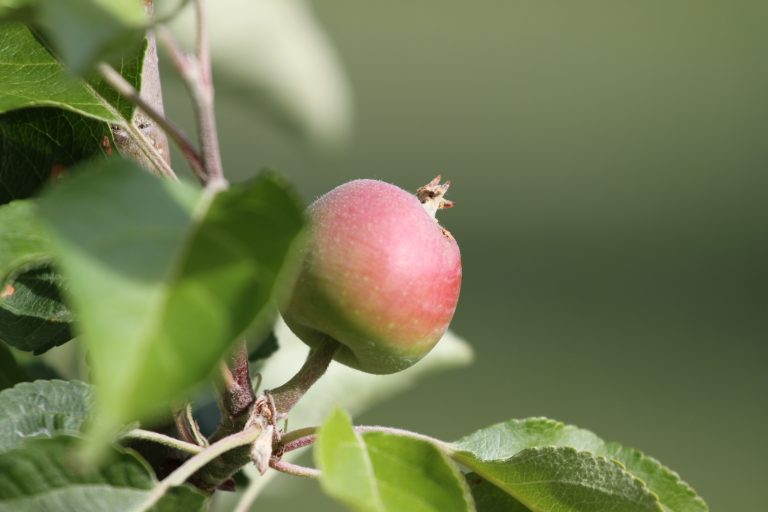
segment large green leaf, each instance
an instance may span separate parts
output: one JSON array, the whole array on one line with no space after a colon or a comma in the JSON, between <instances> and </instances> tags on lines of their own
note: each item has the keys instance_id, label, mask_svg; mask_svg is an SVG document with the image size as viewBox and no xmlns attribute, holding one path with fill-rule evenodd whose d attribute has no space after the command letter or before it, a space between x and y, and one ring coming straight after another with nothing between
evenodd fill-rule
<instances>
[{"instance_id":1,"label":"large green leaf","mask_svg":"<svg viewBox=\"0 0 768 512\"><path fill-rule=\"evenodd\" d=\"M54 58L25 25L18 23L0 23L0 113L28 107L51 106L67 109L91 117L112 122L120 121L113 110L84 82L68 73L59 61ZM71 37L78 32L71 32L69 38L76 41L80 37Z\"/></svg>"},{"instance_id":2,"label":"large green leaf","mask_svg":"<svg viewBox=\"0 0 768 512\"><path fill-rule=\"evenodd\" d=\"M675 473L662 465L656 460L646 456L637 450L626 448L614 443L606 443L589 431L544 418L531 418L523 420L511 420L484 428L454 443L455 447L460 454L460 460L473 459L484 461L502 461L510 459L529 448L548 447L571 447L577 450L588 452L596 456L608 458L621 463L625 470L644 483L658 498L663 510L667 512L706 512L708 509L704 501Z\"/></svg>"},{"instance_id":3,"label":"large green leaf","mask_svg":"<svg viewBox=\"0 0 768 512\"><path fill-rule=\"evenodd\" d=\"M625 471L618 463L569 447L544 447L540 448L526 448L508 459L494 460L482 460L462 452L455 458L460 462L508 493L535 512L603 512L607 510L619 510L623 512L662 512L662 508L653 494L638 480Z\"/></svg>"},{"instance_id":4,"label":"large green leaf","mask_svg":"<svg viewBox=\"0 0 768 512\"><path fill-rule=\"evenodd\" d=\"M146 23L146 17L142 3L135 0L15 0L10 9L0 5L0 19L5 18L21 19L38 27L44 32L62 59L73 70L79 73L85 72L95 61L115 54L138 37Z\"/></svg>"},{"instance_id":5,"label":"large green leaf","mask_svg":"<svg viewBox=\"0 0 768 512\"><path fill-rule=\"evenodd\" d=\"M89 163L80 173L51 190L41 201L41 211L51 226L56 250L84 341L89 350L100 393L100 413L94 430L103 437L119 425L163 411L170 401L182 397L211 373L230 346L254 324L269 318L269 302L286 269L287 258L298 241L303 223L302 209L290 191L274 175L266 174L222 192L201 194L191 185L156 180L127 160L114 159Z\"/></svg>"},{"instance_id":6,"label":"large green leaf","mask_svg":"<svg viewBox=\"0 0 768 512\"><path fill-rule=\"evenodd\" d=\"M18 365L13 355L8 347L1 343L0 344L0 391L12 387L16 384L27 380L27 376L23 369Z\"/></svg>"},{"instance_id":7,"label":"large green leaf","mask_svg":"<svg viewBox=\"0 0 768 512\"><path fill-rule=\"evenodd\" d=\"M410 511L429 511L442 512L475 510L466 482L457 467L436 446L424 441L382 433L369 433L362 436L354 431L349 416L338 408L320 429L316 443L315 454L316 463L321 470L321 484L325 492L357 511L391 512Z\"/></svg>"},{"instance_id":8,"label":"large green leaf","mask_svg":"<svg viewBox=\"0 0 768 512\"><path fill-rule=\"evenodd\" d=\"M77 465L72 457L72 450L77 442L76 438L61 436L51 439L33 440L16 449L0 454L0 512L38 512L42 511L115 512L134 510L145 499L156 482L150 468L137 456L127 451L115 449L110 450L110 459L108 464L98 469L86 469ZM188 487L176 487L152 509L157 512L200 511L205 510L206 497Z\"/></svg>"},{"instance_id":9,"label":"large green leaf","mask_svg":"<svg viewBox=\"0 0 768 512\"><path fill-rule=\"evenodd\" d=\"M91 387L83 382L55 380L49 381L39 380L34 382L24 382L0 392L0 453L16 448L29 438L42 437L51 437L58 434L76 435L81 432L83 425L90 415L92 396Z\"/></svg>"}]
</instances>

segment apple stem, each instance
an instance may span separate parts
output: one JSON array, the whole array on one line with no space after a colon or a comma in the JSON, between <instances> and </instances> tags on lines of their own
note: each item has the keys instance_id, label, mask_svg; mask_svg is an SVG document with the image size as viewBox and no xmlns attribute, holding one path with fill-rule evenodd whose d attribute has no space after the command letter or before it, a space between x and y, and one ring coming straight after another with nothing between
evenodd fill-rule
<instances>
[{"instance_id":1,"label":"apple stem","mask_svg":"<svg viewBox=\"0 0 768 512\"><path fill-rule=\"evenodd\" d=\"M327 336L321 344L310 350L305 362L298 372L287 382L275 389L265 393L271 396L277 416L276 420L285 416L311 387L326 371L340 345L336 340Z\"/></svg>"},{"instance_id":2,"label":"apple stem","mask_svg":"<svg viewBox=\"0 0 768 512\"><path fill-rule=\"evenodd\" d=\"M440 185L441 178L440 174L429 183L416 190L416 195L427 213L434 219L436 219L437 210L450 208L454 206L454 202L444 198L451 184L450 180Z\"/></svg>"}]
</instances>

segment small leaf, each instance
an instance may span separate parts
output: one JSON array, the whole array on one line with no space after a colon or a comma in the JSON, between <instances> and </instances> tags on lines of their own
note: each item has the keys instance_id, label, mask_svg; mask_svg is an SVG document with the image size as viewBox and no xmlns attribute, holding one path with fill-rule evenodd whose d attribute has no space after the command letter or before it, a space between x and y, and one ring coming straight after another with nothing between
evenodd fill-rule
<instances>
[{"instance_id":1,"label":"small leaf","mask_svg":"<svg viewBox=\"0 0 768 512\"><path fill-rule=\"evenodd\" d=\"M91 387L82 382L57 380L49 381L38 380L34 382L24 382L0 392L0 410L4 412L0 417L0 453L16 448L29 438L38 437L51 437L57 434L75 435L81 432L82 427L90 413L92 397Z\"/></svg>"},{"instance_id":2,"label":"small leaf","mask_svg":"<svg viewBox=\"0 0 768 512\"><path fill-rule=\"evenodd\" d=\"M44 266L21 273L6 282L4 291L0 296L0 339L20 350L30 351L37 355L73 339L70 327L71 313L60 297L61 276L48 266Z\"/></svg>"},{"instance_id":3,"label":"small leaf","mask_svg":"<svg viewBox=\"0 0 768 512\"><path fill-rule=\"evenodd\" d=\"M46 264L26 271L15 276L6 283L9 288L0 301L5 309L17 315L32 316L56 322L72 322L71 313L60 300L59 291L63 285L62 277Z\"/></svg>"},{"instance_id":4,"label":"small leaf","mask_svg":"<svg viewBox=\"0 0 768 512\"><path fill-rule=\"evenodd\" d=\"M83 338L89 349L100 394L100 411L95 429L102 442L119 424L149 417L165 409L170 400L182 398L194 386L205 380L234 341L242 337L251 326L269 318L271 297L286 273L288 259L299 238L303 222L302 209L290 191L274 176L267 174L219 193L202 195L190 185L156 180L129 161L115 159L90 163L76 176L52 189L41 201L41 211L53 228L54 243Z\"/></svg>"},{"instance_id":5,"label":"small leaf","mask_svg":"<svg viewBox=\"0 0 768 512\"><path fill-rule=\"evenodd\" d=\"M466 474L466 479L472 493L475 503L476 508L478 512L530 512L530 510L505 492L475 473Z\"/></svg>"},{"instance_id":6,"label":"small leaf","mask_svg":"<svg viewBox=\"0 0 768 512\"><path fill-rule=\"evenodd\" d=\"M361 435L354 431L350 417L340 409L336 409L319 431L315 447L315 463L321 471L321 484L325 492L345 503L355 510L384 510L384 505L372 472L372 464L371 459Z\"/></svg>"},{"instance_id":7,"label":"small leaf","mask_svg":"<svg viewBox=\"0 0 768 512\"><path fill-rule=\"evenodd\" d=\"M619 462L633 476L643 482L656 495L665 512L705 512L709 509L704 502L678 475L655 460L634 449L626 448L614 443L606 443L589 431L544 418L530 418L523 420L511 420L484 428L454 443L455 448L464 456L485 461L501 461L512 458L525 449L550 446L559 447L570 447Z\"/></svg>"},{"instance_id":8,"label":"small leaf","mask_svg":"<svg viewBox=\"0 0 768 512\"><path fill-rule=\"evenodd\" d=\"M1 343L0 344L0 391L12 387L17 383L25 381L28 377L25 372L17 363L12 353L8 347Z\"/></svg>"},{"instance_id":9,"label":"small leaf","mask_svg":"<svg viewBox=\"0 0 768 512\"><path fill-rule=\"evenodd\" d=\"M381 512L420 511L448 512L453 511L475 511L474 505L465 481L457 467L436 446L424 441L382 433L369 433L361 436L354 431L349 416L338 408L319 430L315 451L316 462L321 471L321 484L325 492L348 505L352 510Z\"/></svg>"},{"instance_id":10,"label":"small leaf","mask_svg":"<svg viewBox=\"0 0 768 512\"><path fill-rule=\"evenodd\" d=\"M71 437L62 436L51 439L31 440L19 448L0 454L0 474L4 475L0 481L0 512L34 512L52 510L63 510L83 512L111 511L116 512L134 510L145 499L156 482L150 469L138 456L124 450L111 449L109 464L99 469L85 469L74 461L72 452L78 440ZM204 510L206 500L204 496L188 487L176 487L152 510L167 512Z\"/></svg>"}]
</instances>

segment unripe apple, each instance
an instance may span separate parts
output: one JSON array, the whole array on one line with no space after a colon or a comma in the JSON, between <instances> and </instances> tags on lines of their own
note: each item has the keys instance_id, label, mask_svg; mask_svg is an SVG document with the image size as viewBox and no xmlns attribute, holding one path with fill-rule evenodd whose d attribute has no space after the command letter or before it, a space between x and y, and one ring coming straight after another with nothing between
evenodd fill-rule
<instances>
[{"instance_id":1,"label":"unripe apple","mask_svg":"<svg viewBox=\"0 0 768 512\"><path fill-rule=\"evenodd\" d=\"M365 179L351 181L332 190L315 201L308 209L310 233L302 268L289 301L281 313L290 329L309 346L316 346L329 337L342 344L334 357L339 362L366 372L378 374L394 373L413 365L430 351L447 330L457 305L462 274L459 248L452 235L438 224L434 216L438 209L450 207L452 203L442 198L450 183L441 184L439 176L414 195L393 185L380 181Z\"/></svg>"}]
</instances>

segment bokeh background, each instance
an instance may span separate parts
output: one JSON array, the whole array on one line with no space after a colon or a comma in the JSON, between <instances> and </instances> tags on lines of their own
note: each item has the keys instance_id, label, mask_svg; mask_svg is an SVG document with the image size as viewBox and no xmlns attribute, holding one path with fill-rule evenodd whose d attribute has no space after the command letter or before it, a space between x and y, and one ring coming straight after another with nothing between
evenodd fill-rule
<instances>
[{"instance_id":1,"label":"bokeh background","mask_svg":"<svg viewBox=\"0 0 768 512\"><path fill-rule=\"evenodd\" d=\"M219 124L226 171L235 180L248 178L265 164L285 174L308 201L348 179L374 177L414 190L439 172L454 182L450 197L458 204L440 218L460 242L464 264L463 290L453 329L472 343L477 355L474 366L446 373L358 418L357 422L405 427L450 440L487 424L513 417L547 416L593 430L606 439L640 448L681 473L717 511L768 511L768 487L765 483L768 333L768 3L755 0L556 1L552 0L431 0L374 2L327 0L311 6L346 72L354 101L354 122L347 145L322 150L263 114L263 95L224 70L218 77ZM313 483L280 476L281 485L263 498L264 507L281 503L283 510L338 510ZM190 116L181 86L171 78L166 85L166 101L173 116L189 125ZM231 56L247 68L251 47ZM303 87L316 87L310 72Z\"/></svg>"}]
</instances>

